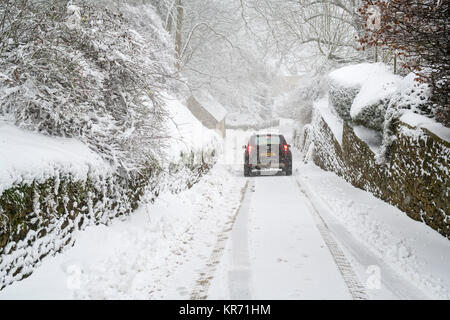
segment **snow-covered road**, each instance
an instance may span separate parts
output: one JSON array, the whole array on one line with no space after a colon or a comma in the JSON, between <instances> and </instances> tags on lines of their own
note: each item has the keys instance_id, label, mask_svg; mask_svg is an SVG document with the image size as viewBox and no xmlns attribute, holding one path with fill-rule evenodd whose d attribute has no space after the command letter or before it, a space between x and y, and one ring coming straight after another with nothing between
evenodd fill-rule
<instances>
[{"instance_id":1,"label":"snow-covered road","mask_svg":"<svg viewBox=\"0 0 450 320\"><path fill-rule=\"evenodd\" d=\"M412 220L399 210L350 185L332 173L324 172L312 164L304 164L299 161L299 154L294 154L294 176L267 176L244 178L242 174L242 148L250 132L229 129L225 143L224 153L220 161L199 183L177 195L161 195L154 204L142 205L137 212L121 221L114 221L111 226L93 226L78 234L75 246L56 256L45 259L33 275L0 291L0 299L30 298L125 299L375 299L450 298L450 242L423 224ZM292 129L288 122L282 122L283 133L290 142Z\"/></svg>"},{"instance_id":2,"label":"snow-covered road","mask_svg":"<svg viewBox=\"0 0 450 320\"><path fill-rule=\"evenodd\" d=\"M248 202L241 209L235 223L229 245L229 256L225 256L222 268L218 271L225 273L214 278L219 282L226 278L228 282L227 286L213 282L210 298L253 299L350 299L351 295L318 228L313 216L293 177L277 176L269 177L252 178L244 201ZM228 287L228 292L224 291L223 287Z\"/></svg>"}]
</instances>

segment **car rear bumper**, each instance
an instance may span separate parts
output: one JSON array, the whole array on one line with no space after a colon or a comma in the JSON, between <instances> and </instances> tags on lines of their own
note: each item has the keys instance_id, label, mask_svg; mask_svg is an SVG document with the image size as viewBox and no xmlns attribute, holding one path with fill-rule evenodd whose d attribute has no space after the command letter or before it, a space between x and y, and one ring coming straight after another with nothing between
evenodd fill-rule
<instances>
[{"instance_id":1,"label":"car rear bumper","mask_svg":"<svg viewBox=\"0 0 450 320\"><path fill-rule=\"evenodd\" d=\"M278 169L282 169L289 166L289 164L287 163L269 162L271 163L265 163L251 164L247 164L248 168L252 169L253 170L259 170Z\"/></svg>"}]
</instances>

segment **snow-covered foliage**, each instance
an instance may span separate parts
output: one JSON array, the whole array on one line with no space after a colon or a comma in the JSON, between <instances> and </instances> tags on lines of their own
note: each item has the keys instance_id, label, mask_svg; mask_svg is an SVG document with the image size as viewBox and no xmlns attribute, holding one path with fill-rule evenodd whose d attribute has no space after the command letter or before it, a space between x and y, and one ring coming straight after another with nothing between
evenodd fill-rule
<instances>
[{"instance_id":1,"label":"snow-covered foliage","mask_svg":"<svg viewBox=\"0 0 450 320\"><path fill-rule=\"evenodd\" d=\"M417 82L415 74L411 73L397 83L397 89L390 99L384 118L382 130L382 142L380 152L377 156L377 162L383 162L390 157L390 148L395 138L395 129L394 127L396 120L400 119L403 114L410 113L430 116L431 110L430 95L431 97L431 90L428 84ZM430 121L436 123L431 118Z\"/></svg>"},{"instance_id":2,"label":"snow-covered foliage","mask_svg":"<svg viewBox=\"0 0 450 320\"><path fill-rule=\"evenodd\" d=\"M347 66L334 71L329 74L330 90L330 101L339 115L346 120L352 120L373 129L381 130L384 119L385 111L389 103L389 99L397 89L397 83L401 80L400 76L393 75L384 64L374 64L365 63L361 64Z\"/></svg>"},{"instance_id":3,"label":"snow-covered foliage","mask_svg":"<svg viewBox=\"0 0 450 320\"><path fill-rule=\"evenodd\" d=\"M165 115L164 104L159 95L159 87L166 86L172 72L172 49L161 23L150 4L134 6L106 1L69 1L69 5L64 1L11 1L2 4L5 23L1 24L0 57L0 115L21 127L56 136L74 137L86 143L111 163L128 171L141 168L160 154L161 140L164 136L163 119Z\"/></svg>"},{"instance_id":4,"label":"snow-covered foliage","mask_svg":"<svg viewBox=\"0 0 450 320\"><path fill-rule=\"evenodd\" d=\"M337 83L331 80L329 83L329 95L330 103L334 108L338 115L343 119L349 121L351 120L350 111L350 107L353 101L358 93L358 88L343 88Z\"/></svg>"},{"instance_id":5,"label":"snow-covered foliage","mask_svg":"<svg viewBox=\"0 0 450 320\"><path fill-rule=\"evenodd\" d=\"M431 92L429 85L416 81L415 75L411 73L404 77L395 74L385 65L381 63L372 64L368 63L351 65L335 70L329 74L329 98L330 104L339 116L345 120L377 131L383 136L379 154L378 160L382 162L389 157L389 148L395 139L394 126L395 122L406 112L416 113L432 117L430 98Z\"/></svg>"}]
</instances>

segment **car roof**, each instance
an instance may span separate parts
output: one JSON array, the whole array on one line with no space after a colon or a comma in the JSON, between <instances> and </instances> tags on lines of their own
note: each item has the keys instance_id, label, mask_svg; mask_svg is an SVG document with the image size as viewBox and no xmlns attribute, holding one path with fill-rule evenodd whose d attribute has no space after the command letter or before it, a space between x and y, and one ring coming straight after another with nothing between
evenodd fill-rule
<instances>
[{"instance_id":1,"label":"car roof","mask_svg":"<svg viewBox=\"0 0 450 320\"><path fill-rule=\"evenodd\" d=\"M253 137L260 136L275 135L280 136L284 136L280 133L272 133L274 132L270 133L271 132L267 133L256 133L251 136Z\"/></svg>"},{"instance_id":2,"label":"car roof","mask_svg":"<svg viewBox=\"0 0 450 320\"><path fill-rule=\"evenodd\" d=\"M258 132L253 134L255 136L282 136L282 134L278 132Z\"/></svg>"}]
</instances>

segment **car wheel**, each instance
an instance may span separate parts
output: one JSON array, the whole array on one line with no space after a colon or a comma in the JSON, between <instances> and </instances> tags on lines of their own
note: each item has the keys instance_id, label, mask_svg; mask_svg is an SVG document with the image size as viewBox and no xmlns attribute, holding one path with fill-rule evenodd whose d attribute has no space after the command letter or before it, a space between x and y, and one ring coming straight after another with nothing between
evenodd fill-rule
<instances>
[{"instance_id":1,"label":"car wheel","mask_svg":"<svg viewBox=\"0 0 450 320\"><path fill-rule=\"evenodd\" d=\"M250 175L250 171L248 167L244 165L244 175L245 177L249 177Z\"/></svg>"},{"instance_id":2,"label":"car wheel","mask_svg":"<svg viewBox=\"0 0 450 320\"><path fill-rule=\"evenodd\" d=\"M292 174L292 164L290 164L287 168L285 172L287 176L291 176Z\"/></svg>"}]
</instances>

